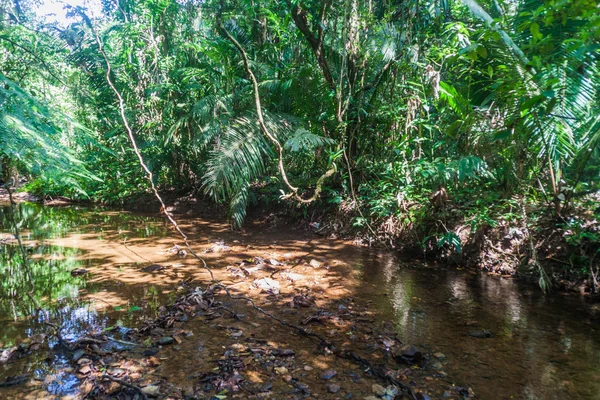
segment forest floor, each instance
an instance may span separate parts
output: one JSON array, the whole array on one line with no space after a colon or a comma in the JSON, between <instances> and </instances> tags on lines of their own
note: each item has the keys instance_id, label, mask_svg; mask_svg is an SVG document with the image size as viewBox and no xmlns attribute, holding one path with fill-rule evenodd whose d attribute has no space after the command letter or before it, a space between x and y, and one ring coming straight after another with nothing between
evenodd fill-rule
<instances>
[{"instance_id":1,"label":"forest floor","mask_svg":"<svg viewBox=\"0 0 600 400\"><path fill-rule=\"evenodd\" d=\"M538 282L542 273L549 281L549 288L581 294L594 294L599 291L598 278L600 257L596 257L600 240L600 225L599 208L594 211L586 208L573 208L568 217L558 217L546 206L528 206L529 219L518 218L508 219L503 218L480 225L474 229L465 216L471 211L450 205L443 209L432 209L429 218L419 226L415 224L402 226L391 218L378 224L367 227L357 228L352 225L352 213L340 211L324 211L320 208L309 210L301 214L293 207L283 203L274 207L256 207L248 212L248 221L274 227L292 225L324 237L354 241L356 245L384 248L395 253L411 257L417 257L444 265L485 272L491 275L506 276ZM225 209L192 196L172 197L169 209L173 213L188 216L209 216L220 215L226 219ZM432 233L441 230L454 233L459 241L460 251L448 244L442 246L436 245L436 239ZM148 201L131 203L131 209L154 209L159 208L149 198ZM600 206L600 194L594 201Z\"/></svg>"}]
</instances>

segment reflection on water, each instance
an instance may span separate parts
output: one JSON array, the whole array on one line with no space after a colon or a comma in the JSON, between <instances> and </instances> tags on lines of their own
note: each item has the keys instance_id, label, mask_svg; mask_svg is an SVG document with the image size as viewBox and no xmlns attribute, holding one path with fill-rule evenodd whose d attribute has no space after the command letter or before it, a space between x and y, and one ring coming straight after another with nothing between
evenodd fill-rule
<instances>
[{"instance_id":1,"label":"reflection on water","mask_svg":"<svg viewBox=\"0 0 600 400\"><path fill-rule=\"evenodd\" d=\"M123 213L111 213L73 208L53 208L30 204L21 204L14 207L0 207L0 324L0 351L31 342L31 338L41 333L53 333L53 329L45 323L50 322L60 328L61 336L68 341L75 340L85 332L100 331L113 324L133 324L145 314L141 311L120 313L98 312L90 295L98 292L98 301L103 301L100 294L107 285L87 282L87 276L72 275L72 271L79 269L93 270L102 265L102 261L86 256L86 251L76 248L77 239L72 240L74 247L51 244L51 241L70 235L88 235L96 241L103 241L107 235L122 242L133 238L162 237L167 233L164 224L160 219ZM70 355L57 351L46 352L43 347L29 356L14 360L0 369L0 381L24 373L40 381L49 393L59 396L75 393L79 384L77 377L67 369ZM133 291L127 295L133 304L138 304L154 289L148 286L140 293ZM24 395L19 387L4 389L1 398L19 398ZM54 335L49 335L50 349L57 345ZM86 292L87 300L80 297L82 292ZM17 239L17 232L22 241L22 247Z\"/></svg>"},{"instance_id":2,"label":"reflection on water","mask_svg":"<svg viewBox=\"0 0 600 400\"><path fill-rule=\"evenodd\" d=\"M537 287L518 283L511 280L440 269L425 265L414 268L401 268L393 257L377 258L369 254L363 262L371 272L364 277L375 287L386 286L382 303L391 303L398 334L405 342L420 345L427 349L444 353L447 361L446 370L453 378L471 385L480 397L486 399L600 399L600 324L591 309L588 299L557 294L544 296ZM481 339L470 337L469 333L478 330L489 330L495 335L491 338Z\"/></svg>"},{"instance_id":3,"label":"reflection on water","mask_svg":"<svg viewBox=\"0 0 600 400\"><path fill-rule=\"evenodd\" d=\"M45 324L50 321L60 328L61 336L67 340L74 340L86 332L100 331L113 324L133 324L144 316L144 311L115 313L113 308L99 313L89 295L98 292L97 301L103 301L101 294L107 284L89 283L86 276L72 275L72 271L78 269L93 270L103 265L103 261L86 256L86 252L77 248L79 237L85 234L87 239L101 243L108 238L124 242L130 239L166 236L166 227L161 219L131 214L82 209L75 207L56 208L30 204L21 204L14 207L0 207L0 322L3 326L0 330L0 350L26 343L39 333L52 333L53 329ZM70 355L57 351L48 352L41 350L21 360L13 360L0 370L0 382L11 376L25 373L40 380L49 393L59 396L75 393L79 382L76 376L67 369ZM126 296L134 304L139 304L153 292L153 287L144 287L141 292L131 291ZM0 398L19 398L23 395L17 387L5 389ZM49 242L71 235L71 246L54 245ZM48 339L51 348L57 344L52 334ZM22 247L16 238L17 232L22 240ZM82 292L86 292L87 300L80 298Z\"/></svg>"},{"instance_id":4,"label":"reflection on water","mask_svg":"<svg viewBox=\"0 0 600 400\"><path fill-rule=\"evenodd\" d=\"M96 290L93 285L87 285L85 277L73 276L72 271L78 269L88 269L101 263L85 256L84 251L76 248L52 245L47 240L75 234L90 234L100 241L108 234L117 235L120 240L135 238L160 237L166 235L166 228L160 219L126 213L112 213L68 207L58 208L29 204L21 204L14 207L0 207L0 321L5 322L11 320L19 322L5 327L0 335L0 339L4 347L12 346L20 335L16 332L27 326L38 324L46 317L59 322L68 331L74 323L73 333L81 329L81 325L103 325L90 316L89 304L80 304L78 297L83 287L92 292ZM17 232L22 239L22 248L16 239Z\"/></svg>"}]
</instances>

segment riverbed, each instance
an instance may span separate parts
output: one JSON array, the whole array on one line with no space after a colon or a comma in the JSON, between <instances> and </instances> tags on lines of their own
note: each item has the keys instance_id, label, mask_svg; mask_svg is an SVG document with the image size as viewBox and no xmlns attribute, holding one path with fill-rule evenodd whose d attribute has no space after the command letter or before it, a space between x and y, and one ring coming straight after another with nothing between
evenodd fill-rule
<instances>
[{"instance_id":1,"label":"riverbed","mask_svg":"<svg viewBox=\"0 0 600 400\"><path fill-rule=\"evenodd\" d=\"M187 216L178 218L181 228L188 234L194 250L208 263L217 277L239 293L256 299L280 317L297 323L300 314L287 304L294 295L313 296L315 309L360 309L400 341L437 356L440 361L434 380L439 380L429 394L433 398L444 397L444 385L468 385L479 399L600 399L600 307L588 297L552 293L545 295L536 286L484 274L445 268L417 259L407 259L289 227L249 224L242 232L232 232L225 222ZM60 327L64 339L75 339L84 332L101 331L112 326L133 327L158 315L159 307L175 299L182 282L207 283L211 279L206 269L188 253L174 229L161 216L97 208L43 206L24 203L14 207L0 207L0 293L0 350L27 343L41 333L49 334L48 322ZM0 388L0 398L77 397L80 377L69 369L66 355L44 353L43 357L34 353L0 365L0 381L25 372L32 380L29 385ZM165 351L162 372L180 383L190 378L179 366L198 358L196 342ZM311 343L299 343L297 338L278 331L274 335L281 346L297 346L296 354L306 353L305 365L341 371L349 366L310 355ZM314 390L312 396L323 398L362 398L362 383L340 379L340 393ZM288 267L283 274L278 270L253 277L244 262L263 258ZM255 284L265 276L279 284L276 294ZM186 328L201 339L206 326L192 320ZM220 345L216 337L204 338L202 348ZM250 317L255 326L272 324L262 318ZM253 309L239 305L247 316ZM315 329L330 333L331 327L319 327ZM351 342L353 332L344 332ZM306 381L323 386L307 376Z\"/></svg>"}]
</instances>

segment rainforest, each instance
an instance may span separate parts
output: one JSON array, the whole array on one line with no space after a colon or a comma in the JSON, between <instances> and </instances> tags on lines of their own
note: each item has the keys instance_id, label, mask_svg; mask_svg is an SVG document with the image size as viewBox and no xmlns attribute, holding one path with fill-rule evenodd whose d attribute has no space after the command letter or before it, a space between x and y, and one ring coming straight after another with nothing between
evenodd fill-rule
<instances>
[{"instance_id":1,"label":"rainforest","mask_svg":"<svg viewBox=\"0 0 600 400\"><path fill-rule=\"evenodd\" d=\"M420 399L600 399L600 47L600 4L591 0L0 0L0 399Z\"/></svg>"}]
</instances>

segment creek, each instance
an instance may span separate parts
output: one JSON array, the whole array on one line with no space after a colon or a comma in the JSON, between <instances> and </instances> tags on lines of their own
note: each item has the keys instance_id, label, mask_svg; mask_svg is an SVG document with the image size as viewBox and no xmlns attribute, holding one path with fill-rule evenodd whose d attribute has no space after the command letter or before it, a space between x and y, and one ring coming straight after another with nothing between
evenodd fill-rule
<instances>
[{"instance_id":1,"label":"creek","mask_svg":"<svg viewBox=\"0 0 600 400\"><path fill-rule=\"evenodd\" d=\"M241 293L274 303L272 308L283 318L294 318L292 312L281 307L287 303L278 299L300 291L314 293L319 306L331 305L366 304L373 316L406 343L428 352L440 354L446 381L469 385L480 399L600 399L600 309L589 298L558 293L544 294L534 285L472 272L445 268L420 260L401 260L387 253L359 247L347 242L319 237L304 231L254 223L241 232L233 232L221 221L188 217L178 219L196 247L221 280L236 287ZM63 339L75 339L86 332L101 331L111 326L135 327L146 319L156 316L160 306L174 299L181 282L209 282L208 273L191 257L183 257L169 250L182 243L163 218L152 215L96 208L52 207L24 203L14 207L0 206L0 351L32 341L40 333L49 334L47 322L60 326ZM25 372L38 383L36 388L19 386L0 388L0 398L40 398L41 393L53 398L65 395L77 396L79 377L67 367L68 355L43 352L0 364L0 382ZM282 282L281 294L268 301L250 282L232 278L231 267L258 255L280 259L319 260ZM183 345L179 352L165 353L174 360L172 366L166 361L162 373L183 381L180 364L183 360L196 358ZM201 341L204 327L192 322L188 328ZM14 236L16 224L24 245L21 249ZM165 270L153 271L146 267L158 264ZM213 251L216 242L222 251ZM204 339L206 346L215 337Z\"/></svg>"}]
</instances>

